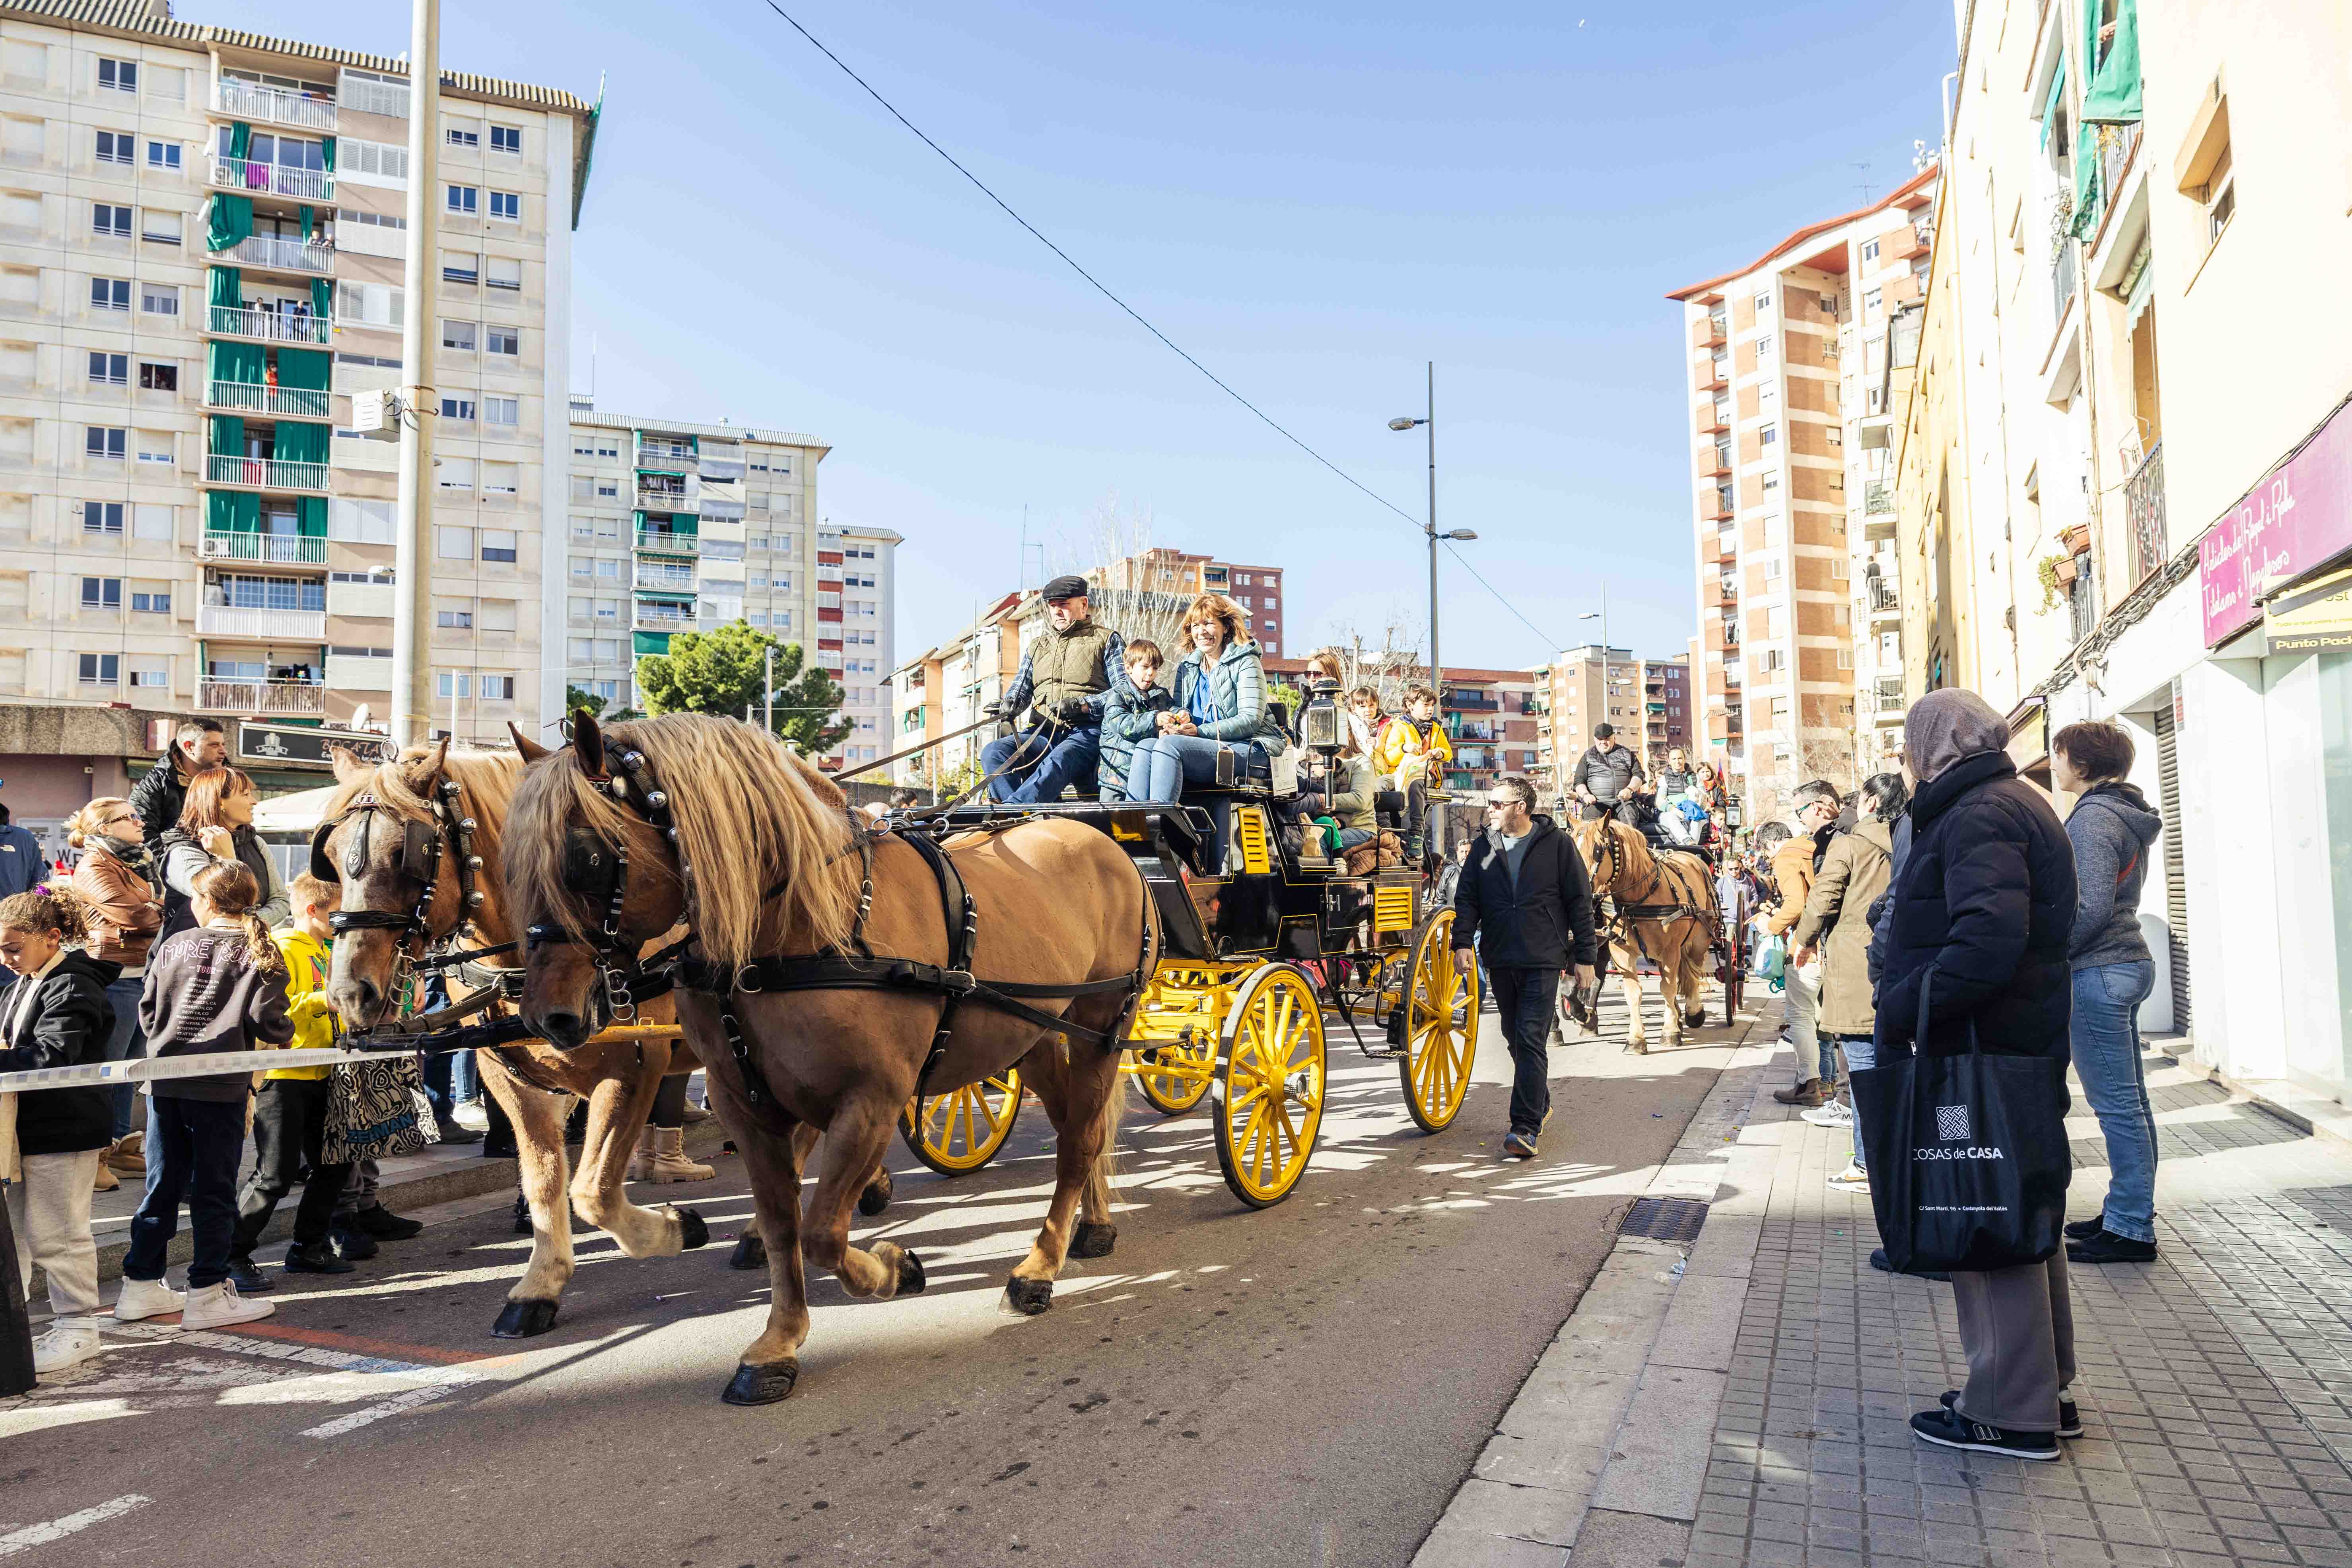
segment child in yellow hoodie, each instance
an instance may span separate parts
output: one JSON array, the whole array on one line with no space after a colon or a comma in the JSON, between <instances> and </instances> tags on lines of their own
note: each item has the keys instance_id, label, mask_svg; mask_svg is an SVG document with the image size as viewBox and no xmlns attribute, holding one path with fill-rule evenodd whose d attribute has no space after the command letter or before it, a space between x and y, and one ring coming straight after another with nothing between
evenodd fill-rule
<instances>
[{"instance_id":1,"label":"child in yellow hoodie","mask_svg":"<svg viewBox=\"0 0 2352 1568\"><path fill-rule=\"evenodd\" d=\"M326 1164L322 1159L328 1105L334 1088L332 1066L271 1068L257 1096L253 1125L257 1163L241 1194L229 1270L241 1296L272 1289L255 1263L251 1253L280 1200L308 1165L309 1173L296 1214L294 1240L284 1260L288 1273L338 1274L352 1271L330 1245L330 1227L334 1205L350 1175L350 1163ZM271 934L286 962L289 1012L295 1029L289 1049L332 1047L336 1038L335 1018L326 995L331 933L327 918L340 902L334 888L305 873L288 888L292 919Z\"/></svg>"},{"instance_id":2,"label":"child in yellow hoodie","mask_svg":"<svg viewBox=\"0 0 2352 1568\"><path fill-rule=\"evenodd\" d=\"M1406 857L1408 863L1419 863L1423 852L1422 834L1430 787L1443 777L1443 764L1454 757L1451 740L1438 718L1438 697L1430 687L1415 684L1405 692L1406 717L1390 723L1381 731L1373 765L1381 775L1394 778L1394 787L1406 795Z\"/></svg>"}]
</instances>

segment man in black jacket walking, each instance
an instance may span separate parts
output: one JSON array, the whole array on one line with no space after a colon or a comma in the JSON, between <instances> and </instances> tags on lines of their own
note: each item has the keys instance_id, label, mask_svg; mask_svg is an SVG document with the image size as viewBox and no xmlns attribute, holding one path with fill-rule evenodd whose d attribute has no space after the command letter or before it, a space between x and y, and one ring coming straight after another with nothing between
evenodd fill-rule
<instances>
[{"instance_id":1,"label":"man in black jacket walking","mask_svg":"<svg viewBox=\"0 0 2352 1568\"><path fill-rule=\"evenodd\" d=\"M1525 775L1502 775L1489 787L1486 806L1488 828L1462 868L1455 891L1454 940L1457 967L1484 960L1516 1072L1504 1152L1510 1158L1532 1159L1550 1110L1546 1041L1552 1026L1561 972L1572 963L1580 988L1594 985L1598 944L1589 879L1574 843L1548 816L1533 815L1534 789ZM1484 935L1478 954L1471 948Z\"/></svg>"}]
</instances>

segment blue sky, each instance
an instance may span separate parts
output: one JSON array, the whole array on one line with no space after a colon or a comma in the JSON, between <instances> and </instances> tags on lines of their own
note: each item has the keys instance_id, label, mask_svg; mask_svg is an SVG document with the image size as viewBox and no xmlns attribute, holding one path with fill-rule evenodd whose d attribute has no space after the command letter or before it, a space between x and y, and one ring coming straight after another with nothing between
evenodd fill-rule
<instances>
[{"instance_id":1,"label":"blue sky","mask_svg":"<svg viewBox=\"0 0 2352 1568\"><path fill-rule=\"evenodd\" d=\"M1171 336L1306 441L1418 520L1426 500L1422 436L1390 433L1386 419L1422 408L1424 360L1438 363L1440 525L1477 529L1469 557L1518 614L1446 562L1442 612L1446 662L1512 667L1588 638L1605 577L1613 641L1675 654L1696 625L1688 430L1679 316L1664 291L1744 264L1786 232L1908 178L1914 139L1937 135L1939 82L1956 48L1949 5L1537 5L1002 4L1002 0L783 0L800 20L1009 202ZM575 386L585 388L592 337L600 407L807 430L834 444L819 477L824 515L900 531L899 657L950 631L1019 575L1022 531L1082 550L1091 512L1148 513L1154 542L1286 568L1291 650L1340 625L1425 619L1425 555L1418 530L1315 465L1143 332L996 209L756 0L677 6L452 3L444 9L444 65L608 96L575 258ZM341 12L269 0L182 0L181 17L398 54L406 47L406 8Z\"/></svg>"}]
</instances>

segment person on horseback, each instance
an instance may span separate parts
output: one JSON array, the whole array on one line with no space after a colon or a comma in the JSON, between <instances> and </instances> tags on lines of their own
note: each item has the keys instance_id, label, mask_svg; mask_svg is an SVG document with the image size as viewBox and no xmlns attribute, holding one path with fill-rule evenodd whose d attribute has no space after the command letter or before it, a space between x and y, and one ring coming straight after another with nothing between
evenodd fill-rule
<instances>
[{"instance_id":1,"label":"person on horseback","mask_svg":"<svg viewBox=\"0 0 2352 1568\"><path fill-rule=\"evenodd\" d=\"M1616 742L1613 725L1604 721L1593 729L1594 742L1578 762L1570 778L1570 790L1582 807L1585 821L1612 815L1628 826L1642 828L1638 797L1652 792L1637 753Z\"/></svg>"},{"instance_id":2,"label":"person on horseback","mask_svg":"<svg viewBox=\"0 0 2352 1568\"><path fill-rule=\"evenodd\" d=\"M1103 712L1110 692L1133 696L1124 668L1124 642L1119 633L1092 621L1086 580L1067 574L1049 581L1042 592L1048 624L1025 646L1016 679L994 707L999 716L1010 719L1030 710L1031 725L1024 732L994 740L982 750L981 761L992 797L1002 802L1030 804L1058 799L1073 784L1086 795L1097 791Z\"/></svg>"}]
</instances>

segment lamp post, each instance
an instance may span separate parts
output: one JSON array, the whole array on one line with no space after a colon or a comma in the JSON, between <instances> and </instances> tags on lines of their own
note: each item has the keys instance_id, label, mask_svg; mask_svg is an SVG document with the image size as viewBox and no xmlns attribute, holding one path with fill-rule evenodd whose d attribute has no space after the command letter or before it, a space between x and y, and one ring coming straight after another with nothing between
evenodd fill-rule
<instances>
[{"instance_id":1,"label":"lamp post","mask_svg":"<svg viewBox=\"0 0 2352 1568\"><path fill-rule=\"evenodd\" d=\"M1478 537L1474 530L1455 530L1442 534L1435 528L1436 493L1434 454L1433 362L1428 362L1427 413L1421 418L1402 416L1389 420L1389 429L1405 433L1417 426L1426 428L1428 447L1428 516L1424 527L1429 553L1429 636L1431 686L1439 695L1441 723L1444 696L1439 643L1438 545L1441 540L1467 542Z\"/></svg>"}]
</instances>

